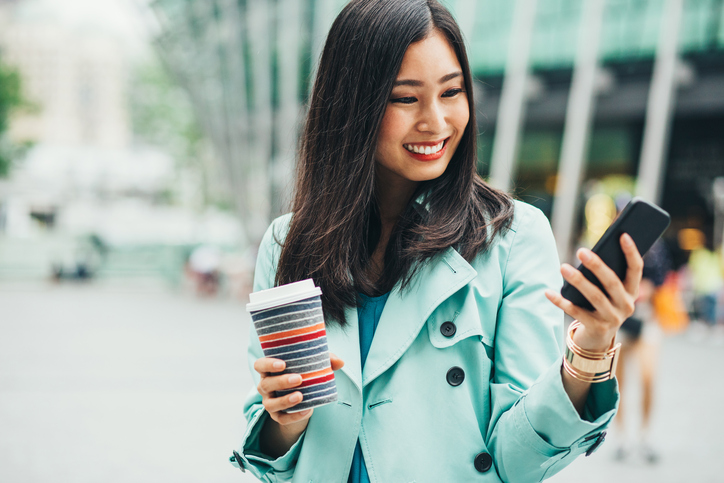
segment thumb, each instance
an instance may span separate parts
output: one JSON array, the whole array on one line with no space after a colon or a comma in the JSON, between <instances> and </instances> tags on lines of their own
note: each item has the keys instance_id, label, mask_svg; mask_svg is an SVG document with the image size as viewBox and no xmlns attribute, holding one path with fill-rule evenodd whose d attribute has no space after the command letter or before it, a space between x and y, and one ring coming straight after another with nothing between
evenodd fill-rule
<instances>
[{"instance_id":1,"label":"thumb","mask_svg":"<svg viewBox=\"0 0 724 483\"><path fill-rule=\"evenodd\" d=\"M330 352L330 358L331 366L334 371L341 369L344 365L344 361L336 356L336 355Z\"/></svg>"}]
</instances>

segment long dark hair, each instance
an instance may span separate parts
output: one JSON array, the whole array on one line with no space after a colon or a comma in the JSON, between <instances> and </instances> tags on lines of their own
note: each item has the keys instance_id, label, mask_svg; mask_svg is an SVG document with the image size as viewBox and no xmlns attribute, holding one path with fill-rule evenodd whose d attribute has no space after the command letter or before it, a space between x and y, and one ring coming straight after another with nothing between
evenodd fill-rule
<instances>
[{"instance_id":1,"label":"long dark hair","mask_svg":"<svg viewBox=\"0 0 724 483\"><path fill-rule=\"evenodd\" d=\"M509 227L513 211L512 201L507 195L488 186L476 173L476 128L472 78L461 32L451 14L435 0L352 0L342 11L333 23L324 47L310 102L309 112L300 142L296 191L292 209L293 217L282 250L276 277L277 285L312 277L322 290L323 307L328 321L345 325L345 308L356 305L358 291L372 296L385 293L399 282L405 289L420 265L450 246L454 246L469 261L488 248L496 235ZM454 49L462 69L469 104L470 118L456 151L444 174L436 179L421 183L392 232L384 256L384 270L379 279L372 278L369 269L372 254L380 238L381 226L375 192L375 151L379 129L404 55L409 45L427 37L435 29L442 32Z\"/></svg>"}]
</instances>

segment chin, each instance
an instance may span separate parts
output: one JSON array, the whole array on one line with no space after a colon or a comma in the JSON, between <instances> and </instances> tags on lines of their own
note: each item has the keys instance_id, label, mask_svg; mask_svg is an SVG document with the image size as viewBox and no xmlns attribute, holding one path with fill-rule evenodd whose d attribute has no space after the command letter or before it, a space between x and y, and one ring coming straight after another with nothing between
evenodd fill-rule
<instances>
[{"instance_id":1,"label":"chin","mask_svg":"<svg viewBox=\"0 0 724 483\"><path fill-rule=\"evenodd\" d=\"M427 170L424 172L413 175L411 179L412 181L421 182L434 180L438 178L443 175L446 169L436 169L434 170Z\"/></svg>"}]
</instances>

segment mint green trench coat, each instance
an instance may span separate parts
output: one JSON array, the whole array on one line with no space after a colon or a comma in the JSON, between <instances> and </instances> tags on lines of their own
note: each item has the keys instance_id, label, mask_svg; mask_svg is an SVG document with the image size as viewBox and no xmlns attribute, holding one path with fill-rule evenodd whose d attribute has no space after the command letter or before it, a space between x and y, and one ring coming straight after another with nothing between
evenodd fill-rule
<instances>
[{"instance_id":1,"label":"mint green trench coat","mask_svg":"<svg viewBox=\"0 0 724 483\"><path fill-rule=\"evenodd\" d=\"M616 380L592 385L582 419L574 408L562 386L563 313L545 298L544 289L560 289L559 261L549 222L539 210L516 200L513 228L470 264L452 247L422 267L407 290L393 289L384 308L363 372L360 363L357 311L351 307L346 313L348 328L327 324L329 349L346 362L343 368L335 373L339 401L315 409L304 434L286 454L274 460L259 450L259 431L268 416L254 387L243 407L248 426L232 464L249 471L265 482L346 483L358 437L371 482L389 483L430 482L538 482L556 473L582 454L597 449L619 404ZM254 291L272 287L280 250L272 234L284 238L290 219L289 213L274 221L261 242L255 274ZM263 354L252 326L248 358L249 368ZM447 382L450 368L461 368L456 381L457 386ZM440 329L446 321L456 325L454 335ZM251 369L257 383L259 375Z\"/></svg>"}]
</instances>

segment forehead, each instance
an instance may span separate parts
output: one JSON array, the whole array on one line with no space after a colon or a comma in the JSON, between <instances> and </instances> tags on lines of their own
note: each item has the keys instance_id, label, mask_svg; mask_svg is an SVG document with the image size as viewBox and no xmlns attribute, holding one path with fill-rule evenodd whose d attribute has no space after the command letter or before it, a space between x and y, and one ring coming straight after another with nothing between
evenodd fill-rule
<instances>
[{"instance_id":1,"label":"forehead","mask_svg":"<svg viewBox=\"0 0 724 483\"><path fill-rule=\"evenodd\" d=\"M409 46L405 54L398 74L397 79L436 79L447 74L460 71L461 67L454 49L443 33L438 30L434 30L426 38Z\"/></svg>"}]
</instances>

